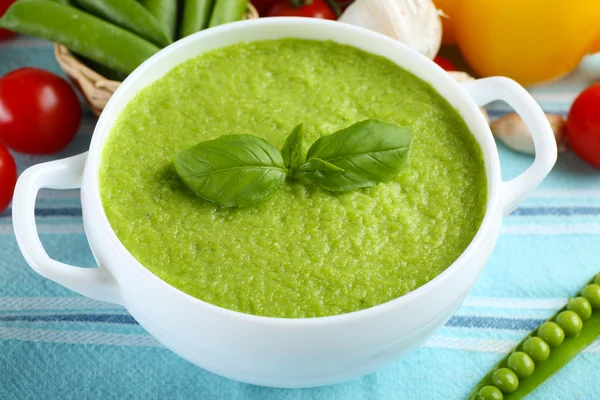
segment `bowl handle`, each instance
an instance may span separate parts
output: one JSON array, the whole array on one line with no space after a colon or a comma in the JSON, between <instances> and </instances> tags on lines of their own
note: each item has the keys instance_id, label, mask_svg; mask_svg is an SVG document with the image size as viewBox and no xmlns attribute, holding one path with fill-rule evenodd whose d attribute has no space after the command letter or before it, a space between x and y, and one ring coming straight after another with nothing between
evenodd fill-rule
<instances>
[{"instance_id":1,"label":"bowl handle","mask_svg":"<svg viewBox=\"0 0 600 400\"><path fill-rule=\"evenodd\" d=\"M40 240L37 230L34 211L37 194L41 188L62 189L69 189L80 188L87 155L87 152L76 156L60 160L39 164L28 169L19 177L13 197L12 214L15 236L20 249L29 265L39 274L64 286L82 295L95 299L122 305L119 285L115 279L105 267L101 266L97 268L86 268L71 266L54 260L49 257Z\"/></svg>"},{"instance_id":2,"label":"bowl handle","mask_svg":"<svg viewBox=\"0 0 600 400\"><path fill-rule=\"evenodd\" d=\"M501 190L502 207L505 215L513 211L527 196L533 190L538 186L551 170L557 160L557 146L552 129L540 106L524 88L516 82L508 78L500 77L492 77L461 83L461 85L473 99L477 105L482 106L496 100L501 100L506 102L521 116L532 135L535 149L535 159L533 163L527 170L517 177L507 182L503 182Z\"/></svg>"}]
</instances>

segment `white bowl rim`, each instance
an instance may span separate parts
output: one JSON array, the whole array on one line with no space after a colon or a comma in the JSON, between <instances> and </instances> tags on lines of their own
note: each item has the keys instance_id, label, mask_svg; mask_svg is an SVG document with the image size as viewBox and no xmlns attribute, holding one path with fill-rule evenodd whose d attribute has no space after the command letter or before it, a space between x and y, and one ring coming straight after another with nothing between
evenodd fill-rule
<instances>
[{"instance_id":1,"label":"white bowl rim","mask_svg":"<svg viewBox=\"0 0 600 400\"><path fill-rule=\"evenodd\" d=\"M409 304L441 284L458 269L462 268L476 247L481 246L487 240L495 218L502 214L500 207L499 185L501 181L499 158L490 128L472 99L448 73L420 53L398 41L373 31L341 22L299 17L272 17L235 22L205 30L189 36L174 43L161 50L148 59L126 78L109 101L96 126L92 137L85 169L92 168L91 182L84 182L84 190L91 190L87 195L91 197L92 209L99 209L96 229L100 229L112 246L133 268L139 274L173 296L181 297L200 309L198 313L209 311L230 318L273 326L296 328L308 328L350 322L378 315ZM163 58L167 58L171 52L192 42L200 40L210 40L210 37L232 30L264 25L280 25L299 24L307 28L336 25L336 29L344 29L350 34L364 35L373 40L388 42L386 44L421 60L422 64L428 64L431 74L444 75L443 79L457 91L462 100L472 104L472 110L466 111L475 113L476 128L485 131L490 134L481 135L481 140L477 139L485 161L487 182L487 203L484 217L476 234L462 254L440 274L416 289L402 296L378 305L349 313L319 317L291 318L272 317L249 314L224 308L192 296L162 280L139 262L125 247L117 237L108 220L101 201L98 174L103 146L100 142L100 131L113 129L106 122L108 113L118 113L122 111L114 107L115 100L128 90L135 80ZM85 222L85 200L82 190L82 197Z\"/></svg>"}]
</instances>

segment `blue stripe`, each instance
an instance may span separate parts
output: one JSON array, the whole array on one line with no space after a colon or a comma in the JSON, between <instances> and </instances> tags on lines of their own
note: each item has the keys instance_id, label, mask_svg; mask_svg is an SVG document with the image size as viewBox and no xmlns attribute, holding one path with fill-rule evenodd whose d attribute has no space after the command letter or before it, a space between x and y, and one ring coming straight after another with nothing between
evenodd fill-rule
<instances>
[{"instance_id":1,"label":"blue stripe","mask_svg":"<svg viewBox=\"0 0 600 400\"><path fill-rule=\"evenodd\" d=\"M137 321L131 315L117 314L52 314L48 315L18 315L0 316L0 322L88 322L114 324L137 325ZM447 327L467 328L480 328L510 330L533 330L546 320L540 319L518 319L489 317L454 316L446 324Z\"/></svg>"},{"instance_id":2,"label":"blue stripe","mask_svg":"<svg viewBox=\"0 0 600 400\"><path fill-rule=\"evenodd\" d=\"M469 328L482 328L491 329L514 330L532 330L542 324L546 320L540 319L515 319L491 317L478 317L454 316L447 322L446 326L450 327Z\"/></svg>"},{"instance_id":3,"label":"blue stripe","mask_svg":"<svg viewBox=\"0 0 600 400\"><path fill-rule=\"evenodd\" d=\"M522 216L526 217L533 216L600 216L600 207L589 207L581 206L579 207L521 207L512 212L510 216L518 217ZM70 216L75 217L80 217L82 214L81 208L39 208L35 210L36 216L43 217L66 217ZM1 218L10 218L12 210L9 207L0 217Z\"/></svg>"},{"instance_id":4,"label":"blue stripe","mask_svg":"<svg viewBox=\"0 0 600 400\"><path fill-rule=\"evenodd\" d=\"M115 324L138 325L137 321L130 315L116 314L53 314L48 315L20 315L0 316L0 322L87 322L102 323Z\"/></svg>"},{"instance_id":5,"label":"blue stripe","mask_svg":"<svg viewBox=\"0 0 600 400\"><path fill-rule=\"evenodd\" d=\"M596 216L600 215L600 207L521 207L512 212L511 216Z\"/></svg>"}]
</instances>

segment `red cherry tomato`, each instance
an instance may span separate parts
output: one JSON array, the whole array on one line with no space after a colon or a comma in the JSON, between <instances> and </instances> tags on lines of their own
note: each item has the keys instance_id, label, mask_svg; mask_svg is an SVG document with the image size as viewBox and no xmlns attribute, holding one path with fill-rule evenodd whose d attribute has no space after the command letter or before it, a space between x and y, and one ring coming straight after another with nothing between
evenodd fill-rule
<instances>
[{"instance_id":1,"label":"red cherry tomato","mask_svg":"<svg viewBox=\"0 0 600 400\"><path fill-rule=\"evenodd\" d=\"M273 5L279 1L277 0L252 0L251 2L257 10L259 12L260 16L265 16Z\"/></svg>"},{"instance_id":2,"label":"red cherry tomato","mask_svg":"<svg viewBox=\"0 0 600 400\"><path fill-rule=\"evenodd\" d=\"M6 11L6 10L17 0L0 0L0 18ZM5 40L6 40L15 36L15 33L11 31L4 29L0 28L0 41Z\"/></svg>"},{"instance_id":3,"label":"red cherry tomato","mask_svg":"<svg viewBox=\"0 0 600 400\"><path fill-rule=\"evenodd\" d=\"M0 214L4 212L10 203L12 198L17 178L17 170L15 162L12 156L4 146L0 144Z\"/></svg>"},{"instance_id":4,"label":"red cherry tomato","mask_svg":"<svg viewBox=\"0 0 600 400\"><path fill-rule=\"evenodd\" d=\"M594 166L600 169L600 84L595 84L582 92L573 103L569 112L566 124L566 133L569 144L573 151L577 154L584 160Z\"/></svg>"},{"instance_id":5,"label":"red cherry tomato","mask_svg":"<svg viewBox=\"0 0 600 400\"><path fill-rule=\"evenodd\" d=\"M282 16L306 17L324 19L337 20L336 16L325 0L306 0L304 5L298 6L294 6L290 0L282 0L275 4L270 10L267 15L268 17Z\"/></svg>"},{"instance_id":6,"label":"red cherry tomato","mask_svg":"<svg viewBox=\"0 0 600 400\"><path fill-rule=\"evenodd\" d=\"M32 154L50 154L58 152L68 145L78 130L81 117L81 106L77 96L71 86L62 78L49 72L35 68L22 68L11 72L0 78L0 141L15 151Z\"/></svg>"},{"instance_id":7,"label":"red cherry tomato","mask_svg":"<svg viewBox=\"0 0 600 400\"><path fill-rule=\"evenodd\" d=\"M453 63L448 60L445 58L440 56L436 56L433 60L433 61L446 71L456 71L456 68Z\"/></svg>"}]
</instances>

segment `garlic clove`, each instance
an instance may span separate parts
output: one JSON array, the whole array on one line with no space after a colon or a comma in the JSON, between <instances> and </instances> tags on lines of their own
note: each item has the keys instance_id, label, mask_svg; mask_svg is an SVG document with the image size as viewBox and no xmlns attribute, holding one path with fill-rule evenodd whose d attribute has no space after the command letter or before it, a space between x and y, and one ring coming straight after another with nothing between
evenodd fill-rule
<instances>
[{"instance_id":1,"label":"garlic clove","mask_svg":"<svg viewBox=\"0 0 600 400\"><path fill-rule=\"evenodd\" d=\"M492 122L490 125L492 132L498 139L508 147L516 151L533 155L535 154L534 144L530 133L526 125L520 116L515 113L510 113ZM559 150L564 151L566 147L564 129L565 121L562 115L558 114L545 114L552 128Z\"/></svg>"},{"instance_id":2,"label":"garlic clove","mask_svg":"<svg viewBox=\"0 0 600 400\"><path fill-rule=\"evenodd\" d=\"M378 32L398 40L428 57L432 60L440 49L442 37L442 26L439 13L432 0L356 0L342 14L338 21L358 26Z\"/></svg>"}]
</instances>

